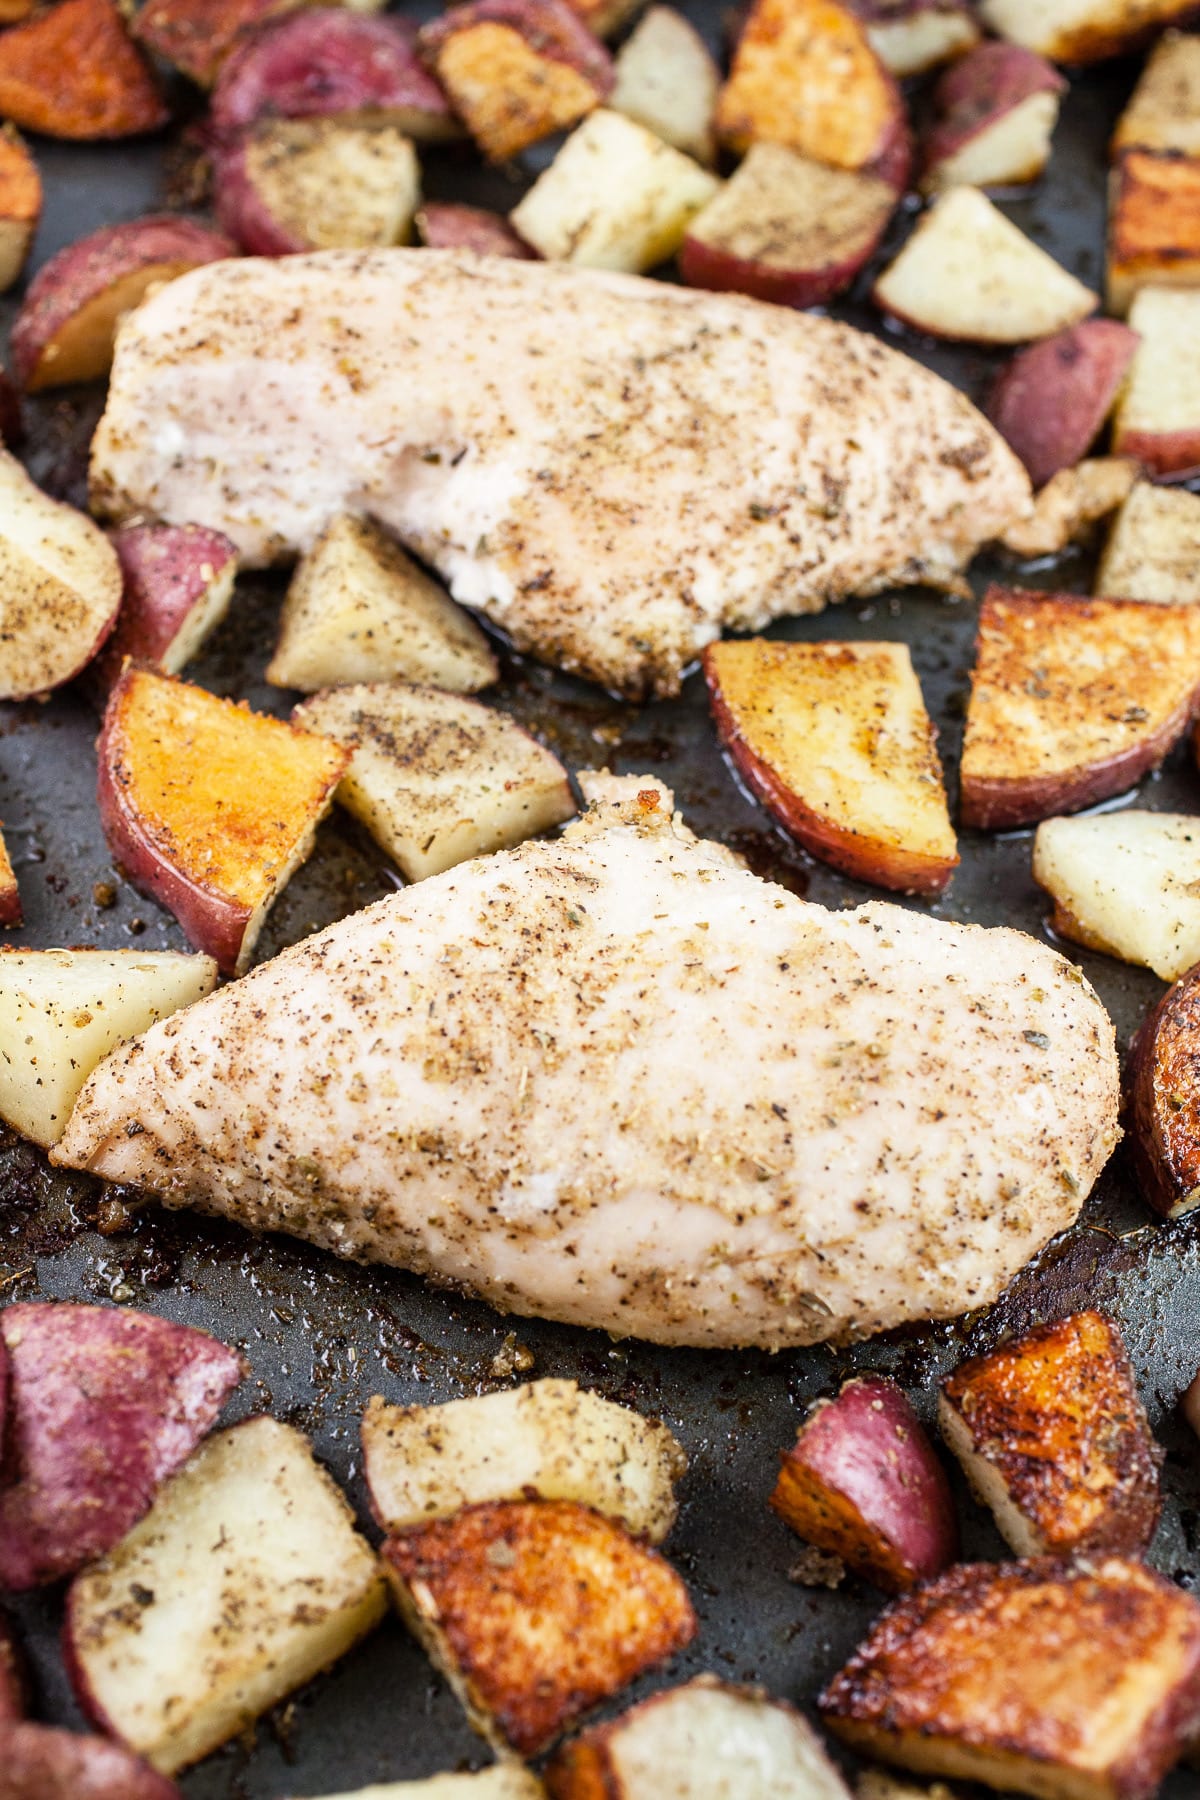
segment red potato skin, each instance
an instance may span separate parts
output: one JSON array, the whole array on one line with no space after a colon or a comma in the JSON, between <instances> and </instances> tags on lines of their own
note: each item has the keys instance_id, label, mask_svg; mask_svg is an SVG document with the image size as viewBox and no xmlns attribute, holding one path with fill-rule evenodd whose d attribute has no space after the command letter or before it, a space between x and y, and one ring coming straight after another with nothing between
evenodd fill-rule
<instances>
[{"instance_id":1,"label":"red potato skin","mask_svg":"<svg viewBox=\"0 0 1200 1800\"><path fill-rule=\"evenodd\" d=\"M541 55L570 65L589 81L603 100L611 93L615 80L615 66L607 50L563 0L468 0L467 4L454 7L421 29L417 41L421 55L432 64L440 47L455 34L481 23L502 24L519 33Z\"/></svg>"},{"instance_id":2,"label":"red potato skin","mask_svg":"<svg viewBox=\"0 0 1200 1800\"><path fill-rule=\"evenodd\" d=\"M101 1738L85 1736L32 1723L17 1723L0 1728L0 1800L182 1800L177 1786L123 1747Z\"/></svg>"},{"instance_id":3,"label":"red potato skin","mask_svg":"<svg viewBox=\"0 0 1200 1800\"><path fill-rule=\"evenodd\" d=\"M1145 1020L1131 1043L1125 1074L1125 1094L1129 1148L1141 1197L1162 1217L1176 1217L1200 1203L1200 969L1195 969L1170 988Z\"/></svg>"},{"instance_id":4,"label":"red potato skin","mask_svg":"<svg viewBox=\"0 0 1200 1800\"><path fill-rule=\"evenodd\" d=\"M129 526L112 532L111 539L122 569L124 591L116 627L100 658L92 665L91 678L105 693L113 686L128 658L159 669L194 607L237 559L236 547L222 534L199 525L177 526Z\"/></svg>"},{"instance_id":5,"label":"red potato skin","mask_svg":"<svg viewBox=\"0 0 1200 1800\"><path fill-rule=\"evenodd\" d=\"M1086 456L1108 417L1138 345L1138 334L1120 322L1104 318L1092 318L1019 351L1000 374L986 405L987 415L1027 468L1035 488L1040 488L1063 468L1073 467Z\"/></svg>"},{"instance_id":6,"label":"red potato skin","mask_svg":"<svg viewBox=\"0 0 1200 1800\"><path fill-rule=\"evenodd\" d=\"M139 1313L65 1303L11 1305L0 1314L0 1325L9 1355L12 1395L9 1414L8 1485L0 1488L0 1586L17 1592L66 1576L112 1547L147 1511L160 1484L181 1465L213 1423L243 1372L238 1354L204 1333Z\"/></svg>"},{"instance_id":7,"label":"red potato skin","mask_svg":"<svg viewBox=\"0 0 1200 1800\"><path fill-rule=\"evenodd\" d=\"M415 53L416 27L397 15L375 16L351 13L337 8L317 8L286 14L263 25L236 48L222 69L213 96L209 120L219 137L239 132L265 116L296 118L316 116L404 115L396 122L413 136L447 139L460 134L446 95Z\"/></svg>"},{"instance_id":8,"label":"red potato skin","mask_svg":"<svg viewBox=\"0 0 1200 1800\"><path fill-rule=\"evenodd\" d=\"M238 40L268 17L302 4L304 0L148 0L135 17L134 35L149 49L203 87L210 87Z\"/></svg>"},{"instance_id":9,"label":"red potato skin","mask_svg":"<svg viewBox=\"0 0 1200 1800\"><path fill-rule=\"evenodd\" d=\"M429 248L465 250L481 255L505 257L524 260L541 260L536 251L522 239L502 216L477 207L453 203L428 203L419 210L416 220L417 229L423 243Z\"/></svg>"},{"instance_id":10,"label":"red potato skin","mask_svg":"<svg viewBox=\"0 0 1200 1800\"><path fill-rule=\"evenodd\" d=\"M1082 770L1010 781L975 778L960 794L960 823L965 827L988 831L1002 831L1030 825L1060 814L1074 814L1129 790L1160 764L1183 733L1200 705L1200 686L1188 706L1172 717L1153 739Z\"/></svg>"},{"instance_id":11,"label":"red potato skin","mask_svg":"<svg viewBox=\"0 0 1200 1800\"><path fill-rule=\"evenodd\" d=\"M884 1377L868 1376L848 1381L834 1400L817 1403L801 1427L795 1447L781 1455L781 1472L770 1502L773 1510L806 1539L842 1557L854 1571L890 1594L902 1592L946 1569L958 1556L958 1526L947 1478L927 1435L902 1390Z\"/></svg>"},{"instance_id":12,"label":"red potato skin","mask_svg":"<svg viewBox=\"0 0 1200 1800\"><path fill-rule=\"evenodd\" d=\"M142 271L151 280L159 270L164 276L182 273L185 269L238 255L237 247L228 237L183 217L152 215L99 230L59 251L33 278L11 333L10 348L14 372L21 387L30 392L49 384L41 378L52 370L46 352L67 323L112 285Z\"/></svg>"},{"instance_id":13,"label":"red potato skin","mask_svg":"<svg viewBox=\"0 0 1200 1800\"><path fill-rule=\"evenodd\" d=\"M1195 430L1168 432L1130 430L1120 431L1114 435L1114 452L1138 460L1153 479L1161 483L1173 483L1187 481L1200 474L1200 425Z\"/></svg>"},{"instance_id":14,"label":"red potato skin","mask_svg":"<svg viewBox=\"0 0 1200 1800\"><path fill-rule=\"evenodd\" d=\"M309 242L283 225L272 211L251 173L249 158L255 130L270 130L269 121L263 121L259 126L215 147L212 157L215 211L219 222L249 255L273 258L303 253L313 248Z\"/></svg>"},{"instance_id":15,"label":"red potato skin","mask_svg":"<svg viewBox=\"0 0 1200 1800\"><path fill-rule=\"evenodd\" d=\"M740 293L773 304L799 309L822 305L843 291L875 252L889 221L882 219L877 233L852 256L818 269L796 270L777 269L737 255L688 234L677 257L684 284L712 291Z\"/></svg>"},{"instance_id":16,"label":"red potato skin","mask_svg":"<svg viewBox=\"0 0 1200 1800\"><path fill-rule=\"evenodd\" d=\"M946 71L936 85L932 101L937 119L924 144L924 168L929 171L958 151L977 134L1033 95L1044 92L1063 94L1069 84L1053 65L1023 46L990 39L977 45Z\"/></svg>"}]
</instances>

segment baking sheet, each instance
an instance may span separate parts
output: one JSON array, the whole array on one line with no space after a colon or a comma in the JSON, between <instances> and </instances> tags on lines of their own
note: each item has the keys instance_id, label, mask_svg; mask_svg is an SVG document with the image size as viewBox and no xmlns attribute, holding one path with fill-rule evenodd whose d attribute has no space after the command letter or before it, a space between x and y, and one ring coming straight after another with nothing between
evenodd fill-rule
<instances>
[{"instance_id":1,"label":"baking sheet","mask_svg":"<svg viewBox=\"0 0 1200 1800\"><path fill-rule=\"evenodd\" d=\"M693 1649L627 1698L706 1668L808 1704L879 1612L880 1597L852 1578L833 1595L789 1583L800 1544L765 1508L779 1450L791 1442L801 1408L854 1371L894 1373L929 1419L938 1376L1006 1331L1090 1303L1112 1311L1123 1327L1153 1425L1167 1451L1164 1518L1150 1560L1190 1589L1200 1578L1200 1448L1177 1415L1176 1398L1200 1362L1200 1263L1195 1225L1150 1225L1118 1154L1075 1230L1053 1246L989 1315L892 1334L846 1353L822 1347L777 1355L668 1351L552 1325L500 1318L484 1306L441 1295L402 1273L344 1266L299 1244L150 1209L117 1231L93 1183L50 1173L40 1155L11 1137L0 1145L0 1299L74 1298L133 1305L211 1330L243 1349L253 1369L229 1416L266 1408L306 1429L365 1517L357 1423L369 1395L429 1403L505 1384L514 1343L530 1350L536 1374L573 1376L613 1398L663 1416L686 1444L692 1464L669 1554L689 1581L701 1623ZM488 1760L453 1699L397 1622L390 1622L339 1667L181 1782L195 1800L319 1795ZM96 719L82 696L67 692L47 704L0 707L0 806L29 921L14 942L183 948L175 923L114 876L94 805ZM509 656L500 701L577 767L653 772L672 784L691 826L739 848L761 872L828 906L853 905L876 895L791 849L734 781L716 746L699 677L693 675L679 700L639 709ZM1119 65L1078 80L1065 105L1052 171L1032 195L1004 202L1011 216L1086 281L1102 279L1103 144L1135 71ZM975 623L975 606L908 592L777 627L781 637L895 638L910 643L953 784ZM96 226L158 207L185 186L186 161L157 141L130 146L35 145L48 194L36 261ZM397 885L368 839L341 815L323 826L312 862L291 882L263 933L261 958ZM963 837L963 866L935 914L1043 933L1043 901L1029 876L1031 833ZM188 676L278 713L291 701L262 682L283 584L267 576L241 581L232 615ZM100 405L93 391L30 404L27 461L51 490L81 500L88 438ZM60 1598L53 1590L15 1606L36 1662L39 1717L79 1724L57 1653ZM424 156L428 195L509 207L522 183L452 151ZM1073 949L1110 1009L1123 1043L1163 988L1152 976ZM1182 750L1137 794L1138 805L1191 811L1200 799L1200 777ZM902 345L980 395L995 359L902 337ZM968 1557L1001 1558L1006 1548L953 1471ZM1075 554L1019 578L1086 591L1089 559ZM690 7L715 47L723 29L717 5ZM1170 1800L1196 1794L1199 1777L1180 1773L1163 1790ZM875 330L878 317L854 297L838 311ZM1016 565L996 563L977 574L1017 578ZM116 904L100 905L103 884L116 884ZM5 336L13 303L0 303Z\"/></svg>"}]
</instances>

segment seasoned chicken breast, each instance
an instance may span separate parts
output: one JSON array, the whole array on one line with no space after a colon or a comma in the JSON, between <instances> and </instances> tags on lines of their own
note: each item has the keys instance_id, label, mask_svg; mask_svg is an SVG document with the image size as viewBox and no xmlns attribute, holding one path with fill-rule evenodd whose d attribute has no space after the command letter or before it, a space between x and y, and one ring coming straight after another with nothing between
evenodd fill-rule
<instances>
[{"instance_id":1,"label":"seasoned chicken breast","mask_svg":"<svg viewBox=\"0 0 1200 1800\"><path fill-rule=\"evenodd\" d=\"M724 627L747 628L889 584L944 579L1031 507L1028 478L1007 446L961 394L894 350L841 324L754 301L589 270L436 251L399 249L213 263L168 285L125 322L92 459L93 503L105 515L203 523L228 533L250 564L305 550L336 513L370 513L443 574L456 598L483 611L523 649L630 694L675 692L683 669Z\"/></svg>"},{"instance_id":2,"label":"seasoned chicken breast","mask_svg":"<svg viewBox=\"0 0 1200 1800\"><path fill-rule=\"evenodd\" d=\"M954 925L884 904L833 913L758 879L672 819L662 790L650 783L632 800L617 787L563 836L465 863L336 924L112 1054L86 1085L54 1160L258 1227L288 1230L345 1256L394 1263L479 1293L499 1307L669 1343L774 1347L868 1334L909 1320L952 1315L992 1300L1029 1257L1073 1219L1117 1140L1118 1071L1112 1026L1093 991L1059 954L1016 931Z\"/></svg>"}]
</instances>

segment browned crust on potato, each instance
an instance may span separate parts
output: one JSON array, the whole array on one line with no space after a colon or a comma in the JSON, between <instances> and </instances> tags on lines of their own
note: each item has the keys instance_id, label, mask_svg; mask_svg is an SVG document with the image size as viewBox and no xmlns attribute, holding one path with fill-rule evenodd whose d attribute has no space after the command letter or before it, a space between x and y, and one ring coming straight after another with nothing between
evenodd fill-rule
<instances>
[{"instance_id":1,"label":"browned crust on potato","mask_svg":"<svg viewBox=\"0 0 1200 1800\"><path fill-rule=\"evenodd\" d=\"M1128 53L1141 47L1159 30L1171 23L1181 24L1194 18L1198 10L1196 0L1122 0L1118 4L1108 6L1109 22L1083 23L1074 28L1058 31L1050 53L1057 62L1072 64L1089 64Z\"/></svg>"},{"instance_id":2,"label":"browned crust on potato","mask_svg":"<svg viewBox=\"0 0 1200 1800\"><path fill-rule=\"evenodd\" d=\"M479 1726L495 1742L530 1757L545 1748L583 1712L684 1647L696 1632L696 1621L683 1582L666 1561L589 1507L559 1500L484 1503L388 1540L382 1554L401 1608L411 1625L447 1664Z\"/></svg>"},{"instance_id":3,"label":"browned crust on potato","mask_svg":"<svg viewBox=\"0 0 1200 1800\"><path fill-rule=\"evenodd\" d=\"M1043 1326L957 1368L942 1382L942 1398L964 1423L973 1451L999 1475L1009 1500L1028 1523L1040 1551L1061 1554L1088 1550L1142 1553L1154 1535L1160 1511L1159 1480L1162 1452L1153 1439L1123 1341L1116 1327L1096 1311L1086 1311Z\"/></svg>"},{"instance_id":4,"label":"browned crust on potato","mask_svg":"<svg viewBox=\"0 0 1200 1800\"><path fill-rule=\"evenodd\" d=\"M992 586L982 603L961 770L962 824L995 831L1032 823L1054 814L1074 812L1128 789L1159 763L1192 723L1200 703L1200 610L1126 600L1091 600L1072 595L1032 593Z\"/></svg>"},{"instance_id":5,"label":"browned crust on potato","mask_svg":"<svg viewBox=\"0 0 1200 1800\"><path fill-rule=\"evenodd\" d=\"M42 185L36 162L27 147L13 128L0 126L0 219L35 224L40 216L42 205Z\"/></svg>"},{"instance_id":6,"label":"browned crust on potato","mask_svg":"<svg viewBox=\"0 0 1200 1800\"><path fill-rule=\"evenodd\" d=\"M0 834L0 927L6 928L19 927L23 922L22 904L18 885L5 842ZM0 1662L2 1659L2 1627L0 1627Z\"/></svg>"},{"instance_id":7,"label":"browned crust on potato","mask_svg":"<svg viewBox=\"0 0 1200 1800\"><path fill-rule=\"evenodd\" d=\"M1108 240L1108 289L1113 309L1125 312L1137 288L1144 285L1200 286L1200 163L1177 153L1130 150L1121 157L1111 176Z\"/></svg>"},{"instance_id":8,"label":"browned crust on potato","mask_svg":"<svg viewBox=\"0 0 1200 1800\"><path fill-rule=\"evenodd\" d=\"M817 1702L828 1726L848 1743L925 1773L981 1777L993 1784L1043 1794L1070 1793L1074 1800L1148 1800L1200 1721L1200 1605L1161 1577L1131 1560L1108 1558L1098 1562L1043 1559L1000 1565L962 1565L893 1604Z\"/></svg>"},{"instance_id":9,"label":"browned crust on potato","mask_svg":"<svg viewBox=\"0 0 1200 1800\"><path fill-rule=\"evenodd\" d=\"M1131 1044L1125 1083L1131 1156L1142 1195L1159 1214L1176 1218L1200 1203L1200 969L1195 969L1174 985L1148 1016Z\"/></svg>"},{"instance_id":10,"label":"browned crust on potato","mask_svg":"<svg viewBox=\"0 0 1200 1800\"><path fill-rule=\"evenodd\" d=\"M154 77L129 36L119 11L111 0L61 0L59 4L0 35L0 113L19 126L56 137L88 141L129 136L159 129L170 116Z\"/></svg>"},{"instance_id":11,"label":"browned crust on potato","mask_svg":"<svg viewBox=\"0 0 1200 1800\"><path fill-rule=\"evenodd\" d=\"M237 41L254 26L274 14L295 10L305 0L148 0L135 19L134 33L147 47L202 86L211 86Z\"/></svg>"},{"instance_id":12,"label":"browned crust on potato","mask_svg":"<svg viewBox=\"0 0 1200 1800\"><path fill-rule=\"evenodd\" d=\"M538 51L512 26L486 19L448 37L437 49L434 65L438 77L477 144L491 161L504 162L539 140L573 125L597 107L601 95L586 76L568 63Z\"/></svg>"}]
</instances>

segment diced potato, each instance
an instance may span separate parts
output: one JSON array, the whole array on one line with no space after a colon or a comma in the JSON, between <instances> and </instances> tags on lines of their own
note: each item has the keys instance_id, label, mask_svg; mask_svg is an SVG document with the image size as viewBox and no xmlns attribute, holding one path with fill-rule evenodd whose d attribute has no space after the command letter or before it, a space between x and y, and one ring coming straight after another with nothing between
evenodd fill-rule
<instances>
[{"instance_id":1,"label":"diced potato","mask_svg":"<svg viewBox=\"0 0 1200 1800\"><path fill-rule=\"evenodd\" d=\"M896 77L902 79L925 72L968 51L980 40L980 29L968 0L854 0L854 9L867 25L869 42L883 64Z\"/></svg>"},{"instance_id":2,"label":"diced potato","mask_svg":"<svg viewBox=\"0 0 1200 1800\"><path fill-rule=\"evenodd\" d=\"M387 1599L376 1556L354 1527L350 1508L300 1432L265 1416L211 1436L160 1494L148 1515L107 1557L75 1579L68 1597L67 1644L76 1691L88 1716L167 1774L186 1767L244 1729L287 1694L339 1658L383 1617Z\"/></svg>"},{"instance_id":3,"label":"diced potato","mask_svg":"<svg viewBox=\"0 0 1200 1800\"><path fill-rule=\"evenodd\" d=\"M1137 293L1129 312L1129 323L1141 338L1124 388L1119 398L1114 419L1112 446L1115 453L1136 457L1156 478L1183 479L1200 469L1200 292L1146 286Z\"/></svg>"},{"instance_id":4,"label":"diced potato","mask_svg":"<svg viewBox=\"0 0 1200 1800\"><path fill-rule=\"evenodd\" d=\"M46 1146L60 1138L77 1095L98 1063L116 1046L211 991L217 981L216 963L209 957L166 952L2 949L0 953L0 1117L31 1140Z\"/></svg>"},{"instance_id":5,"label":"diced potato","mask_svg":"<svg viewBox=\"0 0 1200 1800\"><path fill-rule=\"evenodd\" d=\"M1004 547L1018 557L1029 560L1059 553L1087 536L1093 527L1125 503L1138 479L1140 468L1131 458L1102 458L1085 461L1056 473L1036 497L1032 517L1012 523L1001 540Z\"/></svg>"},{"instance_id":6,"label":"diced potato","mask_svg":"<svg viewBox=\"0 0 1200 1800\"><path fill-rule=\"evenodd\" d=\"M1033 876L1055 901L1050 925L1058 934L1089 948L1153 970L1164 981L1176 981L1200 960L1200 817L1130 810L1100 816L1050 819L1039 826L1034 843Z\"/></svg>"},{"instance_id":7,"label":"diced potato","mask_svg":"<svg viewBox=\"0 0 1200 1800\"><path fill-rule=\"evenodd\" d=\"M656 1552L637 1543L610 1519L570 1501L535 1500L478 1505L388 1540L382 1554L402 1616L463 1702L473 1726L499 1750L530 1758L546 1748L581 1714L688 1645L697 1627L683 1581Z\"/></svg>"},{"instance_id":8,"label":"diced potato","mask_svg":"<svg viewBox=\"0 0 1200 1800\"><path fill-rule=\"evenodd\" d=\"M1119 120L1113 140L1114 153L1136 148L1164 152L1175 152L1183 156L1200 156L1200 36L1190 32L1170 31L1163 36L1150 55L1131 100Z\"/></svg>"},{"instance_id":9,"label":"diced potato","mask_svg":"<svg viewBox=\"0 0 1200 1800\"><path fill-rule=\"evenodd\" d=\"M941 77L934 94L936 121L925 142L925 173L922 185L926 191L936 191L957 185L995 186L1033 181L1049 161L1051 142L1066 82L1050 64L1022 47L989 40L972 50Z\"/></svg>"},{"instance_id":10,"label":"diced potato","mask_svg":"<svg viewBox=\"0 0 1200 1800\"><path fill-rule=\"evenodd\" d=\"M1070 63L1091 63L1135 47L1150 31L1192 13L1196 0L983 0L981 11L985 26L1000 36L1023 45L1055 61Z\"/></svg>"},{"instance_id":11,"label":"diced potato","mask_svg":"<svg viewBox=\"0 0 1200 1800\"><path fill-rule=\"evenodd\" d=\"M1110 319L1092 318L1019 351L1002 370L987 402L987 414L1025 465L1035 488L1039 488L1058 472L1072 467L1087 455L1111 411L1139 341L1130 328Z\"/></svg>"},{"instance_id":12,"label":"diced potato","mask_svg":"<svg viewBox=\"0 0 1200 1800\"><path fill-rule=\"evenodd\" d=\"M3 836L0 833L0 928L15 928L23 924L23 912L19 886Z\"/></svg>"},{"instance_id":13,"label":"diced potato","mask_svg":"<svg viewBox=\"0 0 1200 1800\"><path fill-rule=\"evenodd\" d=\"M178 1788L140 1759L108 1740L26 1721L6 1728L3 1734L3 1800L181 1800Z\"/></svg>"},{"instance_id":14,"label":"diced potato","mask_svg":"<svg viewBox=\"0 0 1200 1800\"><path fill-rule=\"evenodd\" d=\"M200 526L127 525L110 534L122 568L123 594L117 625L90 674L103 691L115 684L128 657L162 673L176 674L185 666L224 618L231 600L237 569L237 550L229 538Z\"/></svg>"},{"instance_id":15,"label":"diced potato","mask_svg":"<svg viewBox=\"0 0 1200 1800\"><path fill-rule=\"evenodd\" d=\"M470 693L493 683L499 668L482 630L385 534L371 522L344 514L333 520L298 566L285 599L277 645L266 673L271 684L311 692L327 687L395 678Z\"/></svg>"},{"instance_id":16,"label":"diced potato","mask_svg":"<svg viewBox=\"0 0 1200 1800\"><path fill-rule=\"evenodd\" d=\"M12 127L0 127L0 293L7 291L21 276L41 214L42 202L42 185L36 163L27 147Z\"/></svg>"},{"instance_id":17,"label":"diced potato","mask_svg":"<svg viewBox=\"0 0 1200 1800\"><path fill-rule=\"evenodd\" d=\"M1107 297L1111 312L1126 315L1137 291L1146 286L1195 288L1200 286L1200 163L1170 155L1133 150L1122 156L1111 176L1107 254Z\"/></svg>"},{"instance_id":18,"label":"diced potato","mask_svg":"<svg viewBox=\"0 0 1200 1800\"><path fill-rule=\"evenodd\" d=\"M529 1495L580 1502L620 1522L630 1533L661 1544L678 1510L673 1487L688 1465L683 1449L666 1426L564 1380L545 1379L512 1389L433 1406L394 1406L375 1397L368 1406L362 1428L365 1471L375 1516L384 1530L393 1533L481 1502L518 1499Z\"/></svg>"},{"instance_id":19,"label":"diced potato","mask_svg":"<svg viewBox=\"0 0 1200 1800\"><path fill-rule=\"evenodd\" d=\"M421 242L431 248L471 251L478 255L503 256L524 260L534 260L536 253L522 241L502 215L481 208L455 203L434 202L423 205L417 212L415 224Z\"/></svg>"},{"instance_id":20,"label":"diced potato","mask_svg":"<svg viewBox=\"0 0 1200 1800\"><path fill-rule=\"evenodd\" d=\"M1130 1156L1142 1197L1160 1216L1170 1219L1183 1217L1200 1206L1200 968L1193 968L1165 994L1143 1023L1130 1045L1125 1078L1126 1116ZM1200 1377L1184 1397L1183 1406L1190 1423L1200 1432Z\"/></svg>"},{"instance_id":21,"label":"diced potato","mask_svg":"<svg viewBox=\"0 0 1200 1800\"><path fill-rule=\"evenodd\" d=\"M351 762L338 790L338 800L362 821L411 881L435 875L468 858L515 844L572 816L575 809L568 776L559 760L506 715L470 700L429 689L380 684L333 689L300 705L294 715L296 723L352 748Z\"/></svg>"},{"instance_id":22,"label":"diced potato","mask_svg":"<svg viewBox=\"0 0 1200 1800\"><path fill-rule=\"evenodd\" d=\"M545 258L590 267L641 273L674 254L682 242L689 222L718 190L719 182L699 165L618 112L600 108L575 131L510 216L515 230Z\"/></svg>"},{"instance_id":23,"label":"diced potato","mask_svg":"<svg viewBox=\"0 0 1200 1800\"><path fill-rule=\"evenodd\" d=\"M335 248L385 248L409 242L420 197L420 171L413 143L394 127L345 123L335 118L280 119L267 117L215 151L216 214L224 229L250 254L276 256Z\"/></svg>"},{"instance_id":24,"label":"diced potato","mask_svg":"<svg viewBox=\"0 0 1200 1800\"><path fill-rule=\"evenodd\" d=\"M956 186L942 195L920 221L915 232L875 285L872 297L885 312L937 337L999 344L1023 342L1047 336L1079 322L1094 310L1098 298L1029 239L976 188Z\"/></svg>"},{"instance_id":25,"label":"diced potato","mask_svg":"<svg viewBox=\"0 0 1200 1800\"><path fill-rule=\"evenodd\" d=\"M717 66L702 38L688 19L671 6L655 5L649 9L620 50L616 60L616 83L609 100L610 107L640 123L664 142L705 165L712 165L717 150L713 123L720 78Z\"/></svg>"},{"instance_id":26,"label":"diced potato","mask_svg":"<svg viewBox=\"0 0 1200 1800\"><path fill-rule=\"evenodd\" d=\"M1140 481L1133 487L1114 521L1096 578L1096 594L1169 604L1191 604L1200 601L1200 497L1182 489L1164 488Z\"/></svg>"},{"instance_id":27,"label":"diced potato","mask_svg":"<svg viewBox=\"0 0 1200 1800\"><path fill-rule=\"evenodd\" d=\"M0 116L21 128L53 137L87 142L127 137L156 130L166 123L170 115L157 81L130 38L122 14L114 0L63 0L0 33Z\"/></svg>"},{"instance_id":28,"label":"diced potato","mask_svg":"<svg viewBox=\"0 0 1200 1800\"><path fill-rule=\"evenodd\" d=\"M545 1789L533 1773L513 1763L496 1765L476 1773L442 1774L424 1780L390 1783L328 1797L324 1800L545 1800Z\"/></svg>"}]
</instances>

